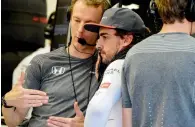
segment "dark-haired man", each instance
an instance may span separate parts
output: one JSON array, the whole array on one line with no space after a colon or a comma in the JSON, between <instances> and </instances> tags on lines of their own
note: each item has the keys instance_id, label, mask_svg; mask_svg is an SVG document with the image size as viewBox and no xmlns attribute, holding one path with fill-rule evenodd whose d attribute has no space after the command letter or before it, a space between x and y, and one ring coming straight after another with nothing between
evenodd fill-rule
<instances>
[{"instance_id":1,"label":"dark-haired man","mask_svg":"<svg viewBox=\"0 0 195 127\"><path fill-rule=\"evenodd\" d=\"M137 36L143 37L148 30L140 16L133 11L129 9L125 8L113 8L106 10L101 20L100 24L92 23L87 23L84 28L93 32L99 32L99 37L96 48L98 48L101 61L105 64L109 64L104 73L99 89L91 100L88 106L85 119L85 127L122 127L122 114L121 91L121 75L124 59L128 50L134 45L139 42Z\"/></svg>"}]
</instances>

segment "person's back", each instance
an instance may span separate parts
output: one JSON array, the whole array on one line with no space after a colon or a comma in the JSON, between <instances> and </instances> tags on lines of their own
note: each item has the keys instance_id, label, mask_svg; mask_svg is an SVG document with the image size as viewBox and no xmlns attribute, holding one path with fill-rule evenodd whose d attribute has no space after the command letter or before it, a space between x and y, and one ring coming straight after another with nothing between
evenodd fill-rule
<instances>
[{"instance_id":1,"label":"person's back","mask_svg":"<svg viewBox=\"0 0 195 127\"><path fill-rule=\"evenodd\" d=\"M127 83L132 84L127 88L130 92L131 102L132 104L133 126L141 126L145 127L152 126L161 126L182 127L184 126L189 127L193 127L195 124L195 100L194 96L195 80L195 39L187 34L181 33L167 33L163 34L157 34L150 37L141 42L132 48L131 51L127 55L127 60L124 66L127 67L123 69L131 70L125 73L129 76Z\"/></svg>"},{"instance_id":2,"label":"person's back","mask_svg":"<svg viewBox=\"0 0 195 127\"><path fill-rule=\"evenodd\" d=\"M194 92L195 84L195 39L190 34L194 33L195 23L194 25L195 17L195 11L194 0L188 0L188 4L186 0L156 0L151 3L155 12L158 12L163 22L163 26L160 32L147 38L132 48L128 53L125 59L122 76L122 93L123 109L127 111L124 118L125 127L132 125L135 127L146 127L150 126L161 127L194 127L195 123L195 96ZM130 119L132 123L127 122Z\"/></svg>"}]
</instances>

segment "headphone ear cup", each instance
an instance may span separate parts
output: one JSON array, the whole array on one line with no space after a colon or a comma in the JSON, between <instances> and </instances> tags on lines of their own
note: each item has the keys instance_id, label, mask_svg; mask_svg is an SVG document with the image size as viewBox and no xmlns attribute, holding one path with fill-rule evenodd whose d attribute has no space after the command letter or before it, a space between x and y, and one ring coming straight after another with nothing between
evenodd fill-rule
<instances>
[{"instance_id":1,"label":"headphone ear cup","mask_svg":"<svg viewBox=\"0 0 195 127\"><path fill-rule=\"evenodd\" d=\"M45 38L50 39L52 37L53 27L51 24L47 24L44 30L44 34Z\"/></svg>"},{"instance_id":2,"label":"headphone ear cup","mask_svg":"<svg viewBox=\"0 0 195 127\"><path fill-rule=\"evenodd\" d=\"M195 2L193 2L192 11L191 10L192 16L192 20L194 23L195 19Z\"/></svg>"},{"instance_id":3,"label":"headphone ear cup","mask_svg":"<svg viewBox=\"0 0 195 127\"><path fill-rule=\"evenodd\" d=\"M188 0L188 1L185 11L185 16L188 21L193 22L195 21L195 1L194 3L195 0Z\"/></svg>"},{"instance_id":4,"label":"headphone ear cup","mask_svg":"<svg viewBox=\"0 0 195 127\"><path fill-rule=\"evenodd\" d=\"M157 6L155 2L155 0L151 0L149 5L149 9L147 10L148 16L156 19L161 19L160 15L159 15Z\"/></svg>"},{"instance_id":5,"label":"headphone ear cup","mask_svg":"<svg viewBox=\"0 0 195 127\"><path fill-rule=\"evenodd\" d=\"M47 23L46 26L44 28L44 37L47 39L51 39L53 35L54 28L55 22L55 12L53 12L50 16L48 21L48 25Z\"/></svg>"},{"instance_id":6,"label":"headphone ear cup","mask_svg":"<svg viewBox=\"0 0 195 127\"><path fill-rule=\"evenodd\" d=\"M70 5L67 9L67 16L66 16L68 23L70 21L71 17L71 12Z\"/></svg>"}]
</instances>

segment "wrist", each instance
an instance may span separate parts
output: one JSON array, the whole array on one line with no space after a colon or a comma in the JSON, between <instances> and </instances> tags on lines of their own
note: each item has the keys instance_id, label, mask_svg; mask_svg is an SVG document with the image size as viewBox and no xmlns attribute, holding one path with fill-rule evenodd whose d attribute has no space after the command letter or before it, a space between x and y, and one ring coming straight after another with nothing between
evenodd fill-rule
<instances>
[{"instance_id":1,"label":"wrist","mask_svg":"<svg viewBox=\"0 0 195 127\"><path fill-rule=\"evenodd\" d=\"M14 106L10 103L8 93L6 94L2 97L2 105L6 108L13 108Z\"/></svg>"}]
</instances>

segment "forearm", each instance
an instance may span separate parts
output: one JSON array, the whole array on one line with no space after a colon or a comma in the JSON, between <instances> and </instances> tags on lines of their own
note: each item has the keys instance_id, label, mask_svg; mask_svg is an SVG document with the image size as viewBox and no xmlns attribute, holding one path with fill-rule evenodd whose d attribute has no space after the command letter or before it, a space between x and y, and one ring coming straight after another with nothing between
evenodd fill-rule
<instances>
[{"instance_id":1,"label":"forearm","mask_svg":"<svg viewBox=\"0 0 195 127\"><path fill-rule=\"evenodd\" d=\"M132 127L132 108L124 108L122 109L123 119L123 127Z\"/></svg>"},{"instance_id":2,"label":"forearm","mask_svg":"<svg viewBox=\"0 0 195 127\"><path fill-rule=\"evenodd\" d=\"M2 105L2 111L6 124L10 127L15 127L21 123L24 119L28 111L28 108L22 109L16 108L16 110L13 109L15 108L4 108Z\"/></svg>"}]
</instances>

